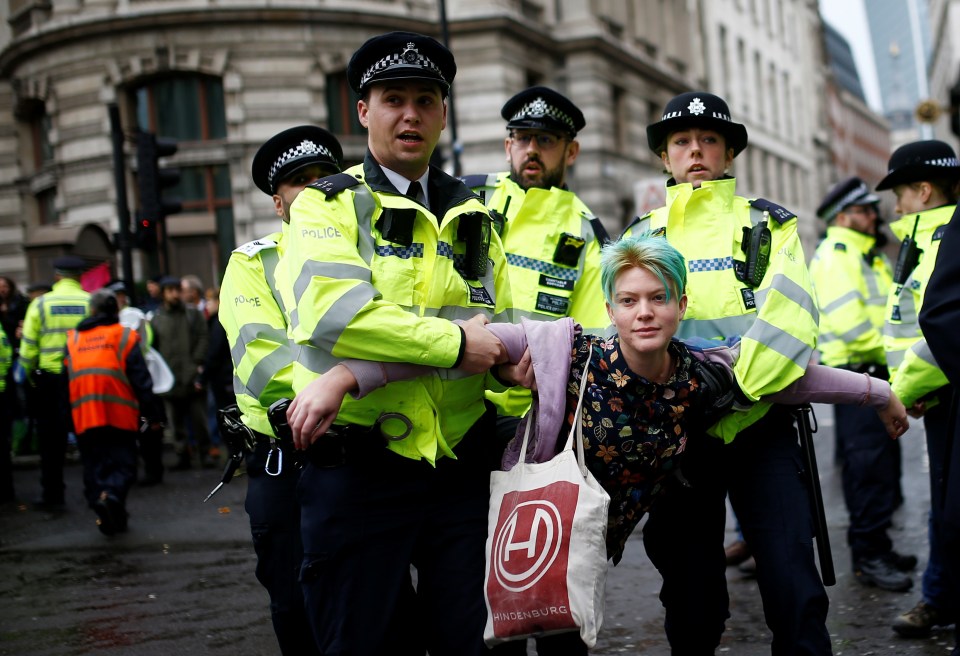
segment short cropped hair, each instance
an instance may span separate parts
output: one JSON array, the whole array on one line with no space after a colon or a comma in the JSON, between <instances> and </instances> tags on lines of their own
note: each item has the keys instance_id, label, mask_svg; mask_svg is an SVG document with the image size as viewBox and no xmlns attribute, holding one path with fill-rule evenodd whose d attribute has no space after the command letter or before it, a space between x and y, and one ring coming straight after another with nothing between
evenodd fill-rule
<instances>
[{"instance_id":1,"label":"short cropped hair","mask_svg":"<svg viewBox=\"0 0 960 656\"><path fill-rule=\"evenodd\" d=\"M676 294L678 298L684 294L687 276L685 260L682 254L661 235L653 231L646 231L638 235L623 238L616 242L604 246L601 253L601 283L605 300L612 305L615 291L615 281L620 274L629 268L642 268L656 275L663 282L669 301L671 292Z\"/></svg>"},{"instance_id":2,"label":"short cropped hair","mask_svg":"<svg viewBox=\"0 0 960 656\"><path fill-rule=\"evenodd\" d=\"M119 311L118 301L114 292L104 288L96 291L90 295L89 306L91 315L99 315L114 316L118 315Z\"/></svg>"}]
</instances>

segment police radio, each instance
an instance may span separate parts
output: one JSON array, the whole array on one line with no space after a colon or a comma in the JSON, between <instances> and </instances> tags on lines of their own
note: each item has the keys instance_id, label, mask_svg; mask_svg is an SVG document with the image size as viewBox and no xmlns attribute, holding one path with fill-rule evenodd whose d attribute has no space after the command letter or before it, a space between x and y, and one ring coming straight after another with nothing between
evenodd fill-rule
<instances>
[{"instance_id":1,"label":"police radio","mask_svg":"<svg viewBox=\"0 0 960 656\"><path fill-rule=\"evenodd\" d=\"M735 262L735 274L739 280L755 288L759 286L765 275L769 263L772 239L771 233L765 220L749 228L744 227L741 247L746 256L746 262L742 263Z\"/></svg>"},{"instance_id":2,"label":"police radio","mask_svg":"<svg viewBox=\"0 0 960 656\"><path fill-rule=\"evenodd\" d=\"M898 254L894 272L893 280L896 285L903 285L917 265L922 250L918 248L915 239L919 218L919 214L916 218L912 235L904 239L902 243Z\"/></svg>"},{"instance_id":3,"label":"police radio","mask_svg":"<svg viewBox=\"0 0 960 656\"><path fill-rule=\"evenodd\" d=\"M470 212L460 216L456 236L457 240L464 243L464 253L462 261L458 269L465 280L476 280L485 274L488 266L489 248L491 236L491 221L489 216L482 212Z\"/></svg>"}]
</instances>

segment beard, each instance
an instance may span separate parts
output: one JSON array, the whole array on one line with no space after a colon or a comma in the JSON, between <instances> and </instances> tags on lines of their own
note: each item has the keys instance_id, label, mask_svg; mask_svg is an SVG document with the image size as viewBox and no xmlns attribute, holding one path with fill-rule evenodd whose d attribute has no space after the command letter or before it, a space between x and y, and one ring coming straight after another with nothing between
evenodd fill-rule
<instances>
[{"instance_id":1,"label":"beard","mask_svg":"<svg viewBox=\"0 0 960 656\"><path fill-rule=\"evenodd\" d=\"M565 171L564 162L552 169L546 168L543 161L538 157L531 157L523 160L519 169L511 163L511 177L524 191L534 188L550 189L552 187L562 187ZM526 174L523 170L527 163L532 161L537 163L541 166L541 170L534 174Z\"/></svg>"}]
</instances>

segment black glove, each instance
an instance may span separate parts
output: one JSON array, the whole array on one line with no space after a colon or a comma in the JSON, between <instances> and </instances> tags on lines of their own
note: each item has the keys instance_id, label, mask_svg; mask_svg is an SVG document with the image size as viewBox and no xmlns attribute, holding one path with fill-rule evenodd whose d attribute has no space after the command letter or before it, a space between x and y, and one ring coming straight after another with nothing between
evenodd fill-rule
<instances>
[{"instance_id":1,"label":"black glove","mask_svg":"<svg viewBox=\"0 0 960 656\"><path fill-rule=\"evenodd\" d=\"M698 420L703 427L709 427L729 412L737 397L739 388L731 370L724 365L693 357L693 373L701 386L694 405Z\"/></svg>"}]
</instances>

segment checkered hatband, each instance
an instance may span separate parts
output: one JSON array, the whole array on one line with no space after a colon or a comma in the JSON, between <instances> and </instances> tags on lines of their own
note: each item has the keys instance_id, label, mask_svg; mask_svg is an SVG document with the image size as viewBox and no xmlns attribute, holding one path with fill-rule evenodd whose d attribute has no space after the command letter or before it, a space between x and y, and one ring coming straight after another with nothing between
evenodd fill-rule
<instances>
[{"instance_id":1,"label":"checkered hatband","mask_svg":"<svg viewBox=\"0 0 960 656\"><path fill-rule=\"evenodd\" d=\"M381 72L397 66L419 66L424 69L434 72L441 80L445 79L439 67L428 57L420 53L413 42L408 42L403 50L389 55L377 61L365 71L360 81L361 89L372 77Z\"/></svg>"},{"instance_id":2,"label":"checkered hatband","mask_svg":"<svg viewBox=\"0 0 960 656\"><path fill-rule=\"evenodd\" d=\"M268 182L273 188L275 175L286 165L291 162L310 155L319 156L326 158L333 163L337 161L333 154L329 149L322 145L309 140L303 140L296 146L289 149L280 155L271 167L268 176Z\"/></svg>"},{"instance_id":3,"label":"checkered hatband","mask_svg":"<svg viewBox=\"0 0 960 656\"><path fill-rule=\"evenodd\" d=\"M572 118L567 114L556 107L549 104L541 97L537 97L536 99L521 107L514 115L510 121L514 121L529 118L537 118L550 117L566 125L571 132L576 132L576 127Z\"/></svg>"}]
</instances>

